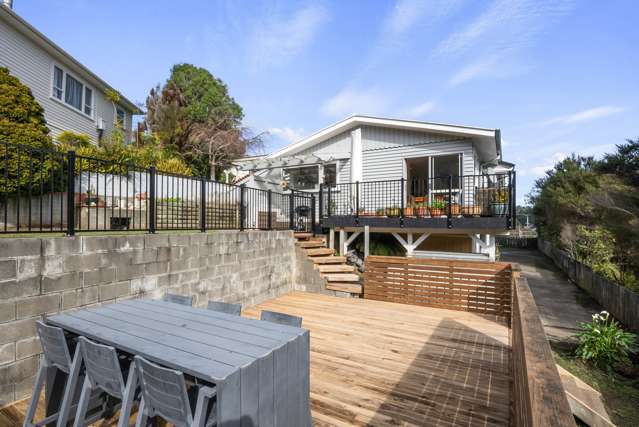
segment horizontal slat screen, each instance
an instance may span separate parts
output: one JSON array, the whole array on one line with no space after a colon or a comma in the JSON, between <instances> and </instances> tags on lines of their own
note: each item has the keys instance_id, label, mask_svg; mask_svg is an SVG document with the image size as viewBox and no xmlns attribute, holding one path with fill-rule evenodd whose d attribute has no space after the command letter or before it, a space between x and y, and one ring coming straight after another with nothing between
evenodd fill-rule
<instances>
[{"instance_id":1,"label":"horizontal slat screen","mask_svg":"<svg viewBox=\"0 0 639 427\"><path fill-rule=\"evenodd\" d=\"M510 318L511 309L512 265L505 263L499 263L395 257L370 256L366 258L364 281L364 297L369 299L489 314Z\"/></svg>"}]
</instances>

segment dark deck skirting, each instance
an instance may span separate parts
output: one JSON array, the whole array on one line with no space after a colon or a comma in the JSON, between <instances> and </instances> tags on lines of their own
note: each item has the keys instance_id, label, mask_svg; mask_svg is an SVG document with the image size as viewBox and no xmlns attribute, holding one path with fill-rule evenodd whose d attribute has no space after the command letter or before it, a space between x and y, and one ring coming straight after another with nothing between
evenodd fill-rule
<instances>
[{"instance_id":1,"label":"dark deck skirting","mask_svg":"<svg viewBox=\"0 0 639 427\"><path fill-rule=\"evenodd\" d=\"M327 228L346 227L362 227L367 225L371 227L398 228L413 228L470 229L474 230L481 229L508 229L508 219L506 216L496 217L456 217L450 219L450 228L448 218L443 217L435 218L422 218L408 217L404 218L394 217L378 217L372 216L368 217L364 216L358 217L344 215L346 216L331 216L322 219L322 226Z\"/></svg>"}]
</instances>

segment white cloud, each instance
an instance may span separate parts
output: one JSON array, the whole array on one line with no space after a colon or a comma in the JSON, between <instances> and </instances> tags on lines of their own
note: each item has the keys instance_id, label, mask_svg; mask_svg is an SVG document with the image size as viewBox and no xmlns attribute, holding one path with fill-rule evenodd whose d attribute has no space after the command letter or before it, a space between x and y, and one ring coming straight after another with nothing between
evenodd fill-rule
<instances>
[{"instance_id":1,"label":"white cloud","mask_svg":"<svg viewBox=\"0 0 639 427\"><path fill-rule=\"evenodd\" d=\"M305 133L303 128L299 128L295 129L288 127L281 127L283 128L273 127L275 128L270 128L266 131L270 134L283 139L291 143L297 142L297 141L302 139Z\"/></svg>"},{"instance_id":2,"label":"white cloud","mask_svg":"<svg viewBox=\"0 0 639 427\"><path fill-rule=\"evenodd\" d=\"M324 102L321 108L322 113L329 116L341 117L354 114L378 114L383 113L386 109L388 101L378 88L372 88L364 90L358 90L350 88L345 88L331 98Z\"/></svg>"},{"instance_id":3,"label":"white cloud","mask_svg":"<svg viewBox=\"0 0 639 427\"><path fill-rule=\"evenodd\" d=\"M568 157L565 153L561 152L557 152L548 157L544 159L536 165L526 168L520 170L519 174L523 176L531 176L536 178L545 175L545 172L554 168L555 165L563 160Z\"/></svg>"},{"instance_id":4,"label":"white cloud","mask_svg":"<svg viewBox=\"0 0 639 427\"><path fill-rule=\"evenodd\" d=\"M395 5L385 24L385 30L392 34L401 34L411 29L427 11L434 9L426 2L419 0L399 0Z\"/></svg>"},{"instance_id":5,"label":"white cloud","mask_svg":"<svg viewBox=\"0 0 639 427\"><path fill-rule=\"evenodd\" d=\"M407 110L403 115L412 118L418 118L422 117L426 115L434 110L436 105L434 101L428 101L421 104L415 106Z\"/></svg>"},{"instance_id":6,"label":"white cloud","mask_svg":"<svg viewBox=\"0 0 639 427\"><path fill-rule=\"evenodd\" d=\"M279 65L285 63L303 51L312 42L320 28L328 19L328 11L320 5L311 4L298 10L291 16L285 18L279 17L273 17L256 26L249 51L250 61L256 68Z\"/></svg>"},{"instance_id":7,"label":"white cloud","mask_svg":"<svg viewBox=\"0 0 639 427\"><path fill-rule=\"evenodd\" d=\"M542 125L567 124L571 124L589 121L606 117L623 112L625 110L620 107L612 105L603 106L592 108L567 115L555 117L548 119L542 122Z\"/></svg>"},{"instance_id":8,"label":"white cloud","mask_svg":"<svg viewBox=\"0 0 639 427\"><path fill-rule=\"evenodd\" d=\"M470 64L466 66L451 76L449 80L449 86L457 86L480 76L492 73L497 65L497 56L493 56Z\"/></svg>"}]
</instances>

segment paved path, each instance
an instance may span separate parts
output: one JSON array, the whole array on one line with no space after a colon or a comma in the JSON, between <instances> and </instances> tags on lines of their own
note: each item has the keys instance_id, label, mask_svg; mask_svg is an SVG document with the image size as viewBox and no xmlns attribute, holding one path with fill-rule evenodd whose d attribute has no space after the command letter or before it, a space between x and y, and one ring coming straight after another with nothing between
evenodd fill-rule
<instances>
[{"instance_id":1,"label":"paved path","mask_svg":"<svg viewBox=\"0 0 639 427\"><path fill-rule=\"evenodd\" d=\"M603 310L592 298L574 284L560 271L554 265L550 259L535 249L519 249L501 248L501 257L503 261L519 263L522 269L523 275L527 278L536 303L539 309L542 322L549 340L556 341L573 341L573 335L577 332L577 322L586 322L591 320L592 314Z\"/></svg>"}]
</instances>

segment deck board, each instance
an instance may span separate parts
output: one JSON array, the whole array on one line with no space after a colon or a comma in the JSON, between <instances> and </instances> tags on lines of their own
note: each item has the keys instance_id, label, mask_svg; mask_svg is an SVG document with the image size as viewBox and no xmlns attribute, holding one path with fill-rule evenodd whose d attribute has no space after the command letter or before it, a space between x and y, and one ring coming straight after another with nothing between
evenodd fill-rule
<instances>
[{"instance_id":1,"label":"deck board","mask_svg":"<svg viewBox=\"0 0 639 427\"><path fill-rule=\"evenodd\" d=\"M508 328L500 319L471 313L352 298L339 298L315 294L295 292L263 303L244 311L243 316L258 317L262 309L274 310L303 317L303 327L311 330L311 406L315 426L432 426L468 426L509 425L510 391ZM0 425L11 425L8 420L15 420L18 426L27 403L20 403L0 412Z\"/></svg>"}]
</instances>

